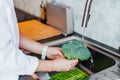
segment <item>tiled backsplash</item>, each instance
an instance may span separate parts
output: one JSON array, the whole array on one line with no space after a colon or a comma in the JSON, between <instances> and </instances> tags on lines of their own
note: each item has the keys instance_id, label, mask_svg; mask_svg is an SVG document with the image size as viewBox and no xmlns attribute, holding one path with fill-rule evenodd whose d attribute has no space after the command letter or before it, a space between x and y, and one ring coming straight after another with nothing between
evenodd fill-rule
<instances>
[{"instance_id":1,"label":"tiled backsplash","mask_svg":"<svg viewBox=\"0 0 120 80\"><path fill-rule=\"evenodd\" d=\"M117 50L120 45L120 14L119 16L120 10L120 0L93 0L93 1L90 14L91 14L91 17L85 32L85 36L86 36L92 39L96 40L100 42L102 42L102 43L115 48L116 48ZM81 25L82 19L85 3L86 0L55 0L60 2L62 3L72 7L74 12L74 31L78 33L82 34L82 29ZM15 4L16 7L20 9L30 13L39 17L40 15L40 6L41 0L14 0Z\"/></svg>"}]
</instances>

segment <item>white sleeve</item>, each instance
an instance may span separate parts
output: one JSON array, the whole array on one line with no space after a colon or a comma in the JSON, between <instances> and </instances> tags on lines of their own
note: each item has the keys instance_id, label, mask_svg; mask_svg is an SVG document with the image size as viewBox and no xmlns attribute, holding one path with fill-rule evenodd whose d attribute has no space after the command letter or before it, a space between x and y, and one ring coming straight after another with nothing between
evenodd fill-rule
<instances>
[{"instance_id":1,"label":"white sleeve","mask_svg":"<svg viewBox=\"0 0 120 80\"><path fill-rule=\"evenodd\" d=\"M12 38L9 25L7 23L7 16L4 15L6 14L2 14L4 10L0 7L0 36L1 34L0 39L0 72L13 73L19 75L30 74L34 73L39 63L39 60L35 57L30 56L26 55L17 47L13 44Z\"/></svg>"}]
</instances>

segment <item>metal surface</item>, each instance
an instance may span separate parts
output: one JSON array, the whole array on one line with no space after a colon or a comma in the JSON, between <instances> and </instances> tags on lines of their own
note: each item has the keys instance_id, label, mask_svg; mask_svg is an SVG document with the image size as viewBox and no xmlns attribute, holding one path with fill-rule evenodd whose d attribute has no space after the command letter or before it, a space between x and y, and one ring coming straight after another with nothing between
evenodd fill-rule
<instances>
[{"instance_id":1,"label":"metal surface","mask_svg":"<svg viewBox=\"0 0 120 80\"><path fill-rule=\"evenodd\" d=\"M92 0L87 0L86 3L83 16L82 22L81 26L83 27L82 40L84 43L84 39L85 29L87 26L90 16L90 10L92 2Z\"/></svg>"},{"instance_id":2,"label":"metal surface","mask_svg":"<svg viewBox=\"0 0 120 80\"><path fill-rule=\"evenodd\" d=\"M73 20L72 9L69 7L62 5L54 5L50 3L48 3L46 4L47 16L47 24L48 24L58 29L62 32L63 32L63 34L67 35L73 33Z\"/></svg>"},{"instance_id":3,"label":"metal surface","mask_svg":"<svg viewBox=\"0 0 120 80\"><path fill-rule=\"evenodd\" d=\"M83 71L87 72L87 74L91 75L96 74L81 64L79 64L79 66Z\"/></svg>"}]
</instances>

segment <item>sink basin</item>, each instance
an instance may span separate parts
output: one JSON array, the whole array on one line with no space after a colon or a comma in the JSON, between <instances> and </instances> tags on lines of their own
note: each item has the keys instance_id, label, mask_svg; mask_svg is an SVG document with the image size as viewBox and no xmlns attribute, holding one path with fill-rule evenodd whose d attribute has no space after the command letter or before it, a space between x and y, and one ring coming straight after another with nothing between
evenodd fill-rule
<instances>
[{"instance_id":1,"label":"sink basin","mask_svg":"<svg viewBox=\"0 0 120 80\"><path fill-rule=\"evenodd\" d=\"M116 62L115 58L106 52L106 51L95 46L90 44L91 43L86 42L85 43L90 51L92 55L93 61L93 63L91 63L90 59L85 61L80 62L77 66L78 67L82 70L89 74L90 75L94 74L110 67L114 66ZM65 38L53 41L46 43L45 44L49 46L53 46L60 47L65 43L71 40L75 40L73 39L78 40L82 40L80 38L72 36L72 37Z\"/></svg>"},{"instance_id":2,"label":"sink basin","mask_svg":"<svg viewBox=\"0 0 120 80\"><path fill-rule=\"evenodd\" d=\"M90 51L92 55L93 59L93 64L90 63L90 60L84 61L80 63L83 65L93 72L96 73L102 70L112 66L115 64L115 60L97 51L88 47L88 48Z\"/></svg>"}]
</instances>

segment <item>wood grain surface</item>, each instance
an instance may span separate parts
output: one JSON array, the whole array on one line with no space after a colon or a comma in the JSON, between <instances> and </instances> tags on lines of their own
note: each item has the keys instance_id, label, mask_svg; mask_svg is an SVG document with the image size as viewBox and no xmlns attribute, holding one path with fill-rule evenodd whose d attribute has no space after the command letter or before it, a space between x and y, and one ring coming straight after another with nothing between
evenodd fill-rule
<instances>
[{"instance_id":1,"label":"wood grain surface","mask_svg":"<svg viewBox=\"0 0 120 80\"><path fill-rule=\"evenodd\" d=\"M61 34L62 33L58 30L52 27L42 23L34 19L30 20L21 22L18 23L19 29L20 32L26 36L34 40L40 40L52 37L56 36Z\"/></svg>"}]
</instances>

